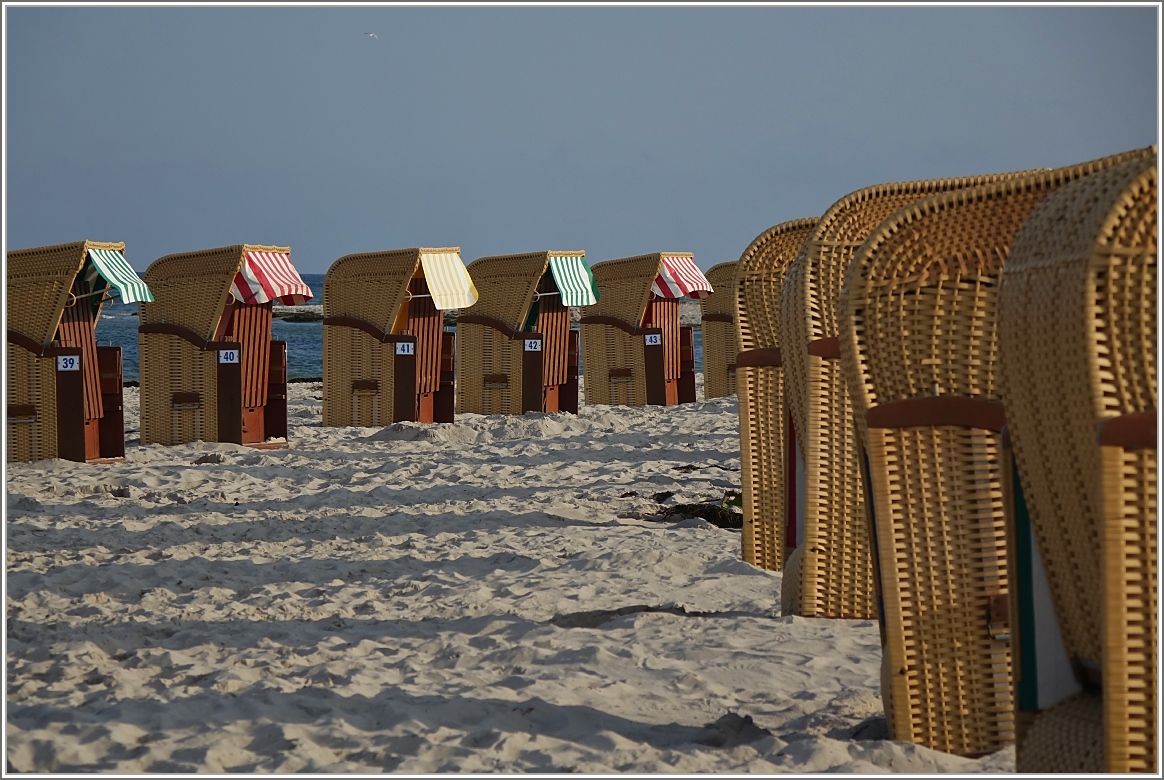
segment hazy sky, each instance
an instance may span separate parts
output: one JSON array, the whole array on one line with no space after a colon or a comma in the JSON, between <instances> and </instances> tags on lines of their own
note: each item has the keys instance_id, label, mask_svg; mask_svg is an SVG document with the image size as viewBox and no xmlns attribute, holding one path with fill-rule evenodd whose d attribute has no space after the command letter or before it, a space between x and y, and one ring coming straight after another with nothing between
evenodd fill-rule
<instances>
[{"instance_id":1,"label":"hazy sky","mask_svg":"<svg viewBox=\"0 0 1164 780\"><path fill-rule=\"evenodd\" d=\"M1158 7L590 7L6 7L5 11L6 247L17 248L87 239L126 242L128 260L140 271L161 255L238 243L287 244L300 271L319 274L346 253L418 246L461 246L462 258L550 249L583 249L590 262L656 251L691 251L702 268L737 258L756 235L777 222L820 214L848 192L876 183L1070 164L1157 142Z\"/></svg>"}]
</instances>

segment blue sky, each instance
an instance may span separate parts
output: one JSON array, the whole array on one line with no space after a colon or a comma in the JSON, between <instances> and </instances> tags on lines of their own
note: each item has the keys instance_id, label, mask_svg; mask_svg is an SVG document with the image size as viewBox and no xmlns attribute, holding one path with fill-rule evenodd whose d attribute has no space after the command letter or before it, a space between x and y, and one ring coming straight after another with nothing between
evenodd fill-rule
<instances>
[{"instance_id":1,"label":"blue sky","mask_svg":"<svg viewBox=\"0 0 1164 780\"><path fill-rule=\"evenodd\" d=\"M850 191L876 183L1064 165L1155 143L1158 137L1158 8L1142 7L487 7L25 7L5 6L6 246L16 248L80 240L126 241L126 256L139 271L164 254L241 243L287 244L300 271L319 274L346 253L417 246L461 246L463 258L547 249L584 249L590 262L656 251L691 251L702 268L738 257L757 234L781 221L819 214Z\"/></svg>"}]
</instances>

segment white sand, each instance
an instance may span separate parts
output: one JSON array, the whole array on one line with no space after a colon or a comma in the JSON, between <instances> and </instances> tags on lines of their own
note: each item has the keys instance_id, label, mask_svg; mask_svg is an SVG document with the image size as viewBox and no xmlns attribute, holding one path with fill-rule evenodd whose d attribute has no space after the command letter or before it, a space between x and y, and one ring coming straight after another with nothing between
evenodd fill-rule
<instances>
[{"instance_id":1,"label":"white sand","mask_svg":"<svg viewBox=\"0 0 1164 780\"><path fill-rule=\"evenodd\" d=\"M675 492L665 505L718 500L740 483L735 399L722 399L674 408L584 407L581 416L459 417L455 425L373 429L320 427L320 385L292 385L291 449L270 452L219 444L139 447L137 440L137 390L127 388L128 456L123 464L92 466L56 461L9 465L7 538L8 680L7 738L9 770L139 772L408 772L953 773L1014 771L1013 748L975 762L884 738L878 629L872 622L779 617L780 576L742 563L738 535L693 518L669 525L634 519L659 509L652 494Z\"/></svg>"}]
</instances>

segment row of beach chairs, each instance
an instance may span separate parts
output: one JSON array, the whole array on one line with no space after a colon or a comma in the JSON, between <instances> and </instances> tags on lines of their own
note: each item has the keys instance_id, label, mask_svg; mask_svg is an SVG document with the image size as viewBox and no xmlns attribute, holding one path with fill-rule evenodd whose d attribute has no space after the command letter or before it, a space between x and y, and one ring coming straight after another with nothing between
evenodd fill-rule
<instances>
[{"instance_id":1,"label":"row of beach chairs","mask_svg":"<svg viewBox=\"0 0 1164 780\"><path fill-rule=\"evenodd\" d=\"M333 262L323 284L323 425L381 426L401 421L452 422L456 413L578 412L580 344L585 358L587 404L664 405L695 401L693 328L681 326L679 300L686 296L702 300L711 351L721 374L706 396L729 395L727 355L735 355L730 274L712 273L724 286L717 295L689 253L658 253L598 263L591 270L580 250L479 258L465 269L457 246L352 254ZM200 440L268 447L285 446L287 435L287 343L272 338L273 306L302 304L314 295L293 265L288 247L241 245L161 257L139 278L124 258L124 244L82 242L7 253L9 380L7 390L8 461L32 461L54 457L94 463L124 457L121 347L98 347L95 328L105 302L139 303L140 423L142 444L171 445ZM455 333L445 327L444 312L457 310ZM571 328L570 311L581 308L580 329Z\"/></svg>"},{"instance_id":2,"label":"row of beach chairs","mask_svg":"<svg viewBox=\"0 0 1164 780\"><path fill-rule=\"evenodd\" d=\"M743 559L783 573L783 614L879 621L883 646L882 695L892 737L963 756L981 756L1015 743L1018 772L1157 772L1157 149L1153 147L1062 168L874 186L845 195L821 217L783 222L760 234L739 259L734 279L738 387L744 504Z\"/></svg>"},{"instance_id":3,"label":"row of beach chairs","mask_svg":"<svg viewBox=\"0 0 1164 780\"><path fill-rule=\"evenodd\" d=\"M451 421L453 412L502 413L577 411L579 348L585 359L587 404L672 404L695 400L692 333L679 324L679 297L702 298L706 397L738 395L746 562L783 572L783 614L879 621L883 646L882 692L892 737L960 755L979 756L1016 743L1019 772L1157 772L1157 503L1156 480L1157 228L1156 147L1067 167L874 186L845 195L822 216L779 223L756 238L739 259L701 274L687 253L659 253L587 265L581 251L480 258L465 269L455 247L350 255L335 262L324 281L324 425L378 426L401 420ZM140 304L141 439L144 444L208 440L265 446L286 436L286 344L271 339L271 302L298 303L311 296L284 247L238 246L161 258L139 279L124 261L123 244L82 243L8 253L8 459L96 460L124 454L119 349L97 347L92 326L111 291ZM459 309L456 339L442 327L446 309ZM580 333L569 327L572 306L581 307Z\"/></svg>"}]
</instances>

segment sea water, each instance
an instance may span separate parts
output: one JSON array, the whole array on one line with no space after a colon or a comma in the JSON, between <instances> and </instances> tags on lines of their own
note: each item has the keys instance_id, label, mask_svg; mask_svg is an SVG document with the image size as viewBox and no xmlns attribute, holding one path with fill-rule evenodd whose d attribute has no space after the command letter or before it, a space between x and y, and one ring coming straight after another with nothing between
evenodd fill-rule
<instances>
[{"instance_id":1,"label":"sea water","mask_svg":"<svg viewBox=\"0 0 1164 780\"><path fill-rule=\"evenodd\" d=\"M272 324L273 337L288 343L288 375L290 380L320 379L322 375L322 300L323 274L301 274L316 297L293 309L317 315L315 321L293 322L276 317ZM115 300L104 307L95 333L99 346L120 346L122 351L124 381L139 382L138 333L139 320L137 304L122 305ZM702 371L702 329L695 326L693 330L696 371Z\"/></svg>"}]
</instances>

